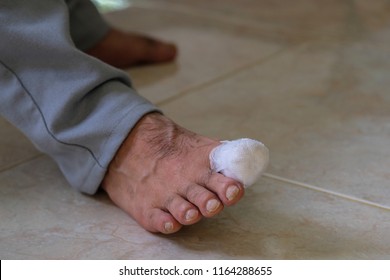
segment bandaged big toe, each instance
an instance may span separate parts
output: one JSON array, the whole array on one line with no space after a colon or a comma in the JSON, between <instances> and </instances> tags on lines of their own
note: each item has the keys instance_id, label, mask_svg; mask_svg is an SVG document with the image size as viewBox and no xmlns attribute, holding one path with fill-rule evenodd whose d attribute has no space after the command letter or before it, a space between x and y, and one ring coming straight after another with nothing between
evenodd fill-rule
<instances>
[{"instance_id":1,"label":"bandaged big toe","mask_svg":"<svg viewBox=\"0 0 390 280\"><path fill-rule=\"evenodd\" d=\"M231 141L221 141L221 144L212 150L209 155L210 161L210 165L213 171L221 173L226 176L234 179L242 183L246 187L253 185L260 177L267 167L269 160L269 152L267 147L262 143L252 139L244 138Z\"/></svg>"}]
</instances>

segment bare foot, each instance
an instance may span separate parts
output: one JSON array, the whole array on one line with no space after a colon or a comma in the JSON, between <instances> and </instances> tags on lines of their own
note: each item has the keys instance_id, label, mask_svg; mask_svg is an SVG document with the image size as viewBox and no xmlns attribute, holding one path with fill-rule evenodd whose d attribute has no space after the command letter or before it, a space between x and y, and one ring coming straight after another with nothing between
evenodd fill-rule
<instances>
[{"instance_id":1,"label":"bare foot","mask_svg":"<svg viewBox=\"0 0 390 280\"><path fill-rule=\"evenodd\" d=\"M177 49L175 45L157 40L141 35L123 32L112 28L105 37L94 47L86 51L86 53L95 57L115 67L124 68L137 65L146 64L168 62L174 60L177 54Z\"/></svg>"},{"instance_id":2,"label":"bare foot","mask_svg":"<svg viewBox=\"0 0 390 280\"><path fill-rule=\"evenodd\" d=\"M243 186L234 180L217 173L212 173L209 163L209 152L220 143L219 142L193 133L177 125L163 115L156 113L152 113L143 117L133 129L115 156L102 183L102 187L109 195L113 202L129 214L145 229L152 232L159 232L167 234L176 232L184 225L189 225L197 222L203 217L211 217L219 213L224 207L235 204L244 194Z\"/></svg>"}]
</instances>

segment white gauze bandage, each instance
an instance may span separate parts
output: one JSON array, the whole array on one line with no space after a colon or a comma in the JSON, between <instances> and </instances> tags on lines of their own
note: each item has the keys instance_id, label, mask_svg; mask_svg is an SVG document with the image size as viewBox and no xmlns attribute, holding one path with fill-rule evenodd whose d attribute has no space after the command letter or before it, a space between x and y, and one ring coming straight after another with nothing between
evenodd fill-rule
<instances>
[{"instance_id":1,"label":"white gauze bandage","mask_svg":"<svg viewBox=\"0 0 390 280\"><path fill-rule=\"evenodd\" d=\"M260 142L252 139L244 138L231 141L221 141L221 144L212 150L209 156L211 169L216 172L219 172L226 176L234 179L242 183L245 187L249 187L257 181L268 165L269 159L269 152L267 147Z\"/></svg>"}]
</instances>

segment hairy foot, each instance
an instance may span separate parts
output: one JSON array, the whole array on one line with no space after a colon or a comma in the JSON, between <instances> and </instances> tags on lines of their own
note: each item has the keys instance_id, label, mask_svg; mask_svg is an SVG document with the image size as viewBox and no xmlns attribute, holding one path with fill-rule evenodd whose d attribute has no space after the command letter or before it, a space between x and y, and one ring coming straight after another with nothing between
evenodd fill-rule
<instances>
[{"instance_id":1,"label":"hairy foot","mask_svg":"<svg viewBox=\"0 0 390 280\"><path fill-rule=\"evenodd\" d=\"M167 62L174 60L177 54L177 49L175 45L156 40L146 36L123 32L112 28L105 37L94 47L86 51L86 53L95 57L115 67L124 68L137 65Z\"/></svg>"},{"instance_id":2,"label":"hairy foot","mask_svg":"<svg viewBox=\"0 0 390 280\"><path fill-rule=\"evenodd\" d=\"M138 122L120 148L110 165L101 186L109 195L113 202L129 214L145 229L152 232L159 232L167 234L176 232L184 225L190 225L196 223L203 217L212 217L219 213L224 207L235 204L244 194L243 186L238 182L219 173L213 173L210 168L209 161L209 152L220 143L219 142L193 133L179 126L161 114L153 113L145 116Z\"/></svg>"}]
</instances>

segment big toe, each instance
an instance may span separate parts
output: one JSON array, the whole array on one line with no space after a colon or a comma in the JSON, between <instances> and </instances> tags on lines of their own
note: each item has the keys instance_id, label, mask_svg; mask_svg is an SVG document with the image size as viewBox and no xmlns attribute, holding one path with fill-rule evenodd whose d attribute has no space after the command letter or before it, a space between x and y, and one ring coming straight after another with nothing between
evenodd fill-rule
<instances>
[{"instance_id":1,"label":"big toe","mask_svg":"<svg viewBox=\"0 0 390 280\"><path fill-rule=\"evenodd\" d=\"M155 40L153 39L147 39L148 41L148 45L147 50L145 53L144 61L149 62L168 62L174 60L177 55L178 51L176 46L173 44Z\"/></svg>"}]
</instances>

